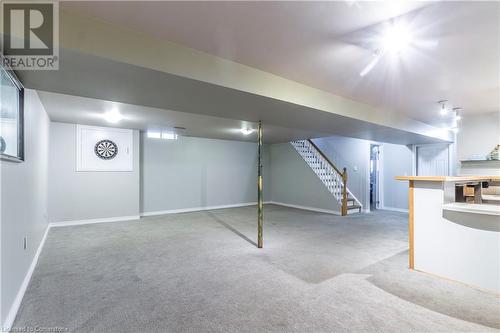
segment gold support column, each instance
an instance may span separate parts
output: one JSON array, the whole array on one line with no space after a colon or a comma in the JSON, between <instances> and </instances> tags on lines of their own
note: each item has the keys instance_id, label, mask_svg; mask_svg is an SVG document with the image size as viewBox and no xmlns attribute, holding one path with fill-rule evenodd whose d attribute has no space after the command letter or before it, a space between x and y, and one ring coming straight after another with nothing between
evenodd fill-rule
<instances>
[{"instance_id":1,"label":"gold support column","mask_svg":"<svg viewBox=\"0 0 500 333\"><path fill-rule=\"evenodd\" d=\"M258 126L258 248L262 248L263 246L263 188L262 165L262 152L263 132L262 123L263 122L259 121Z\"/></svg>"}]
</instances>

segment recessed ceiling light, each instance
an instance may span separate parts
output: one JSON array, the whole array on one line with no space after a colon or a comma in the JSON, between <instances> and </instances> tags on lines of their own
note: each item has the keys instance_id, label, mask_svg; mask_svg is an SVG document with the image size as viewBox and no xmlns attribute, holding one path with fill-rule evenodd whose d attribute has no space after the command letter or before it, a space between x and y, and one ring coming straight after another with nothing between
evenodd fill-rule
<instances>
[{"instance_id":1,"label":"recessed ceiling light","mask_svg":"<svg viewBox=\"0 0 500 333\"><path fill-rule=\"evenodd\" d=\"M249 134L253 133L254 130L250 128L243 128L239 131L244 135L251 135Z\"/></svg>"},{"instance_id":2,"label":"recessed ceiling light","mask_svg":"<svg viewBox=\"0 0 500 333\"><path fill-rule=\"evenodd\" d=\"M110 111L105 113L103 117L104 117L105 120L111 123L116 123L123 119L123 117L117 109L114 109Z\"/></svg>"}]
</instances>

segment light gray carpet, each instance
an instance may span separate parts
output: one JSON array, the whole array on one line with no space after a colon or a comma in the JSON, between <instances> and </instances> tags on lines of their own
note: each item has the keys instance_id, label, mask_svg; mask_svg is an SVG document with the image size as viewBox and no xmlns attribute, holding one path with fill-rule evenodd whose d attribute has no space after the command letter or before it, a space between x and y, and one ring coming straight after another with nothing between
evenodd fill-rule
<instances>
[{"instance_id":1,"label":"light gray carpet","mask_svg":"<svg viewBox=\"0 0 500 333\"><path fill-rule=\"evenodd\" d=\"M67 327L70 331L83 332L485 332L500 329L500 298L459 284L439 279L407 269L407 215L385 211L342 218L341 217L270 205L265 208L265 249L257 249L253 243L256 233L256 209L250 207L152 217L134 221L55 228L51 229L14 326Z\"/></svg>"}]
</instances>

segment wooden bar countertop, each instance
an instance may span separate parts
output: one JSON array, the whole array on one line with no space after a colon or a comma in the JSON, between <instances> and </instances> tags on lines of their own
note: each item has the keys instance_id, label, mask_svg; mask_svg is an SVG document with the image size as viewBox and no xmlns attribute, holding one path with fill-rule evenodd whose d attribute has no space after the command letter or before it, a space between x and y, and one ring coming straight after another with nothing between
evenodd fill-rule
<instances>
[{"instance_id":1,"label":"wooden bar countertop","mask_svg":"<svg viewBox=\"0 0 500 333\"><path fill-rule=\"evenodd\" d=\"M500 176L396 176L395 178L396 180L411 181L423 181L444 182L452 182L475 181L500 181Z\"/></svg>"}]
</instances>

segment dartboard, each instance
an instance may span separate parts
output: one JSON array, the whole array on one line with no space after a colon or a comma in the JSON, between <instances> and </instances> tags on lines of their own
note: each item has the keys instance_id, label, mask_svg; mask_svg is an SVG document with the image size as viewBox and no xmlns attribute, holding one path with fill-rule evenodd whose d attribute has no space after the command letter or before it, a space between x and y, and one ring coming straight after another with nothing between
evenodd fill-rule
<instances>
[{"instance_id":1,"label":"dartboard","mask_svg":"<svg viewBox=\"0 0 500 333\"><path fill-rule=\"evenodd\" d=\"M112 159L117 156L118 151L118 147L113 141L105 139L107 140L102 140L96 143L95 147L94 148L95 154L100 158L106 160Z\"/></svg>"},{"instance_id":2,"label":"dartboard","mask_svg":"<svg viewBox=\"0 0 500 333\"><path fill-rule=\"evenodd\" d=\"M3 137L1 135L0 138L0 153L4 153L6 149L6 143Z\"/></svg>"}]
</instances>

